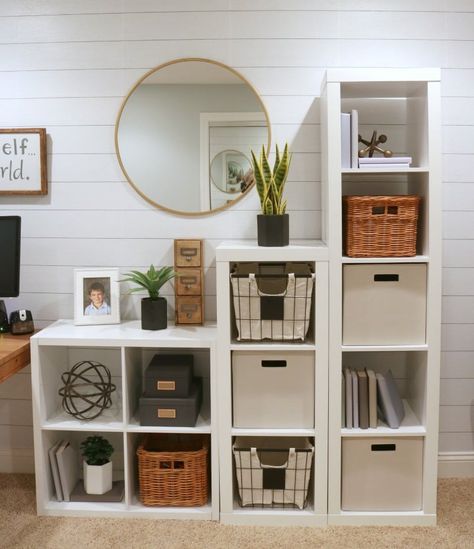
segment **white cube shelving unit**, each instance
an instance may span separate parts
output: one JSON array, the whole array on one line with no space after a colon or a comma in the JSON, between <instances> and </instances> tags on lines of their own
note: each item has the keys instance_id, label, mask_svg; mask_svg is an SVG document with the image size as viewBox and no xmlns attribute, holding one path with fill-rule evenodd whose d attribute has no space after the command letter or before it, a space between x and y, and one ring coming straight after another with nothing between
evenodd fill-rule
<instances>
[{"instance_id":1,"label":"white cube shelving unit","mask_svg":"<svg viewBox=\"0 0 474 549\"><path fill-rule=\"evenodd\" d=\"M166 330L154 331L141 330L139 321L124 322L116 325L76 326L69 320L59 320L31 338L33 407L37 509L38 515L96 516L215 520L219 519L219 492L215 356L216 352L216 326L182 327L169 326ZM142 505L139 500L136 450L139 440L146 433L169 433L210 436L210 451L208 459L210 470L210 491L208 504L198 507L150 507ZM194 355L194 373L203 380L203 403L195 427L167 427L141 426L138 419L138 398L141 392L143 371L156 352L188 352ZM114 467L114 480L124 479L125 483L125 494L122 502L115 503L79 502L57 502L48 457L48 449L58 440L64 438L70 441L77 451L81 441L91 434L100 434L109 439L115 449L112 459ZM62 386L61 375L81 360L95 360L109 367L116 390L112 396L112 407L90 422L77 420L63 411L58 390ZM80 458L78 450L78 470L80 470Z\"/></svg>"},{"instance_id":2,"label":"white cube shelving unit","mask_svg":"<svg viewBox=\"0 0 474 549\"><path fill-rule=\"evenodd\" d=\"M260 247L253 241L234 241L220 244L216 251L217 279L217 312L219 383L218 399L219 407L220 484L221 494L221 522L233 524L321 526L327 524L327 423L328 375L327 356L328 326L328 250L322 243L307 241L300 244L295 243L285 247ZM311 329L312 335L304 342L263 341L241 342L235 339L233 331L230 276L232 264L236 262L278 263L287 262L311 262L315 273L315 284L314 293L315 303ZM275 352L282 357L287 353L311 353L314 372L311 383L314 389L314 427L280 427L238 428L233 426L232 394L232 352L251 351L255 353L267 353L274 358ZM309 437L315 445L313 471L307 507L303 509L277 508L240 507L237 496L238 490L236 485L232 451L232 441L237 436L264 437Z\"/></svg>"},{"instance_id":3,"label":"white cube shelving unit","mask_svg":"<svg viewBox=\"0 0 474 549\"><path fill-rule=\"evenodd\" d=\"M110 516L214 520L235 524L321 526L326 524L383 525L428 525L436 523L441 303L441 226L440 75L438 69L328 70L321 92L322 178L323 241L296 241L285 247L259 247L254 240L225 242L216 247L217 325L172 327L155 332L141 331L139 321L99 326L74 326L72 321L58 321L31 338L34 435L38 515ZM426 265L426 296L425 341L383 344L363 343L356 345L343 343L343 265ZM309 262L316 276L310 335L304 342L236 341L232 318L231 266L237 262L277 263L286 262ZM310 382L314 391L314 425L239 427L233 425L232 355L241 352L266 354L273 359L280 354L309 355L315 370ZM366 510L343 510L341 498L343 477L342 450L343 439L372 439L377 443L410 438L422 441L421 509L378 510L369 506ZM298 437L311 439L315 450L308 505L304 509L240 507L231 445L236 437ZM140 437L146 433L182 433L210 436L211 489L208 505L194 508L145 507L138 500L136 449ZM422 196L416 256L407 258L350 258L343 254L342 195L416 194ZM143 370L155 352L164 350L171 352L190 351L195 357L196 373L204 379L204 402L195 427L144 427L138 422L138 402ZM125 480L125 496L121 503L69 503L56 501L47 450L60 438L67 438L76 446L91 433L105 434L115 447L114 478ZM392 369L403 398L406 415L399 429L391 429L381 421L375 429L349 429L341 427L341 375L344 366L382 371ZM62 411L58 394L62 374L80 359L102 361L111 371L116 390L112 407L94 421L78 421ZM341 111L359 110L360 133L366 135L374 129L389 135L388 147L414 157L410 168L358 169L341 167ZM383 478L383 467L378 469L379 478Z\"/></svg>"},{"instance_id":4,"label":"white cube shelving unit","mask_svg":"<svg viewBox=\"0 0 474 549\"><path fill-rule=\"evenodd\" d=\"M328 524L370 524L419 525L436 524L436 510L439 392L441 282L441 223L440 74L439 69L363 69L351 70L328 70L322 86L321 103L323 238L329 249L330 300L329 361L329 457ZM374 344L343 345L343 266L349 264L400 264L426 264L426 340L418 344ZM423 447L422 480L422 501L419 510L400 509L388 512L372 509L353 511L341 509L341 449L343 437L366 437L381 441L386 437L411 437L422 437ZM393 194L416 194L422 197L418 230L417 256L405 258L350 258L343 255L342 195L389 195ZM379 371L392 369L404 401L406 415L400 429L390 429L382 423L375 429L341 429L341 375L343 366L358 368L367 367ZM359 133L369 137L374 129L389 136L385 147L413 158L412 167L405 168L360 169L356 167L341 169L341 112L351 112L351 108L359 111Z\"/></svg>"}]
</instances>

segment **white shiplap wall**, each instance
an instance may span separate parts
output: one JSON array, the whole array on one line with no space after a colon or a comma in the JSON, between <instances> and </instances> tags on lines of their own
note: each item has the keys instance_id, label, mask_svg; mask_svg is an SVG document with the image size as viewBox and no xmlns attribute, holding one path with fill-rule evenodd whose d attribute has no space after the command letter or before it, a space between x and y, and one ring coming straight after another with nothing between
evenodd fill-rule
<instances>
[{"instance_id":1,"label":"white shiplap wall","mask_svg":"<svg viewBox=\"0 0 474 549\"><path fill-rule=\"evenodd\" d=\"M138 77L153 66L177 57L200 56L222 61L239 70L261 92L272 122L273 142L290 141L294 158L288 191L292 238L312 238L320 236L320 184L319 93L321 79L327 67L442 67L444 178L444 274L440 449L450 461L443 465L446 475L453 470L450 464L469 467L474 453L473 415L474 381L474 5L473 0L319 0L178 0L41 0L2 0L0 7L0 126L5 127L46 127L48 135L49 195L41 198L0 197L0 212L21 214L23 221L23 237L21 297L9 302L9 308L28 307L40 327L56 319L73 316L73 267L96 266L118 266L123 270L155 264L172 264L172 240L178 236L206 238L206 310L211 318L215 312L215 246L224 238L255 237L256 196L243 200L237 208L211 217L196 219L176 218L151 208L125 182L114 153L113 134L116 113L125 94ZM5 467L11 453L23 459L31 449L31 408L28 373L22 373L0 387L0 468ZM122 317L138 317L138 299L124 296Z\"/></svg>"}]
</instances>

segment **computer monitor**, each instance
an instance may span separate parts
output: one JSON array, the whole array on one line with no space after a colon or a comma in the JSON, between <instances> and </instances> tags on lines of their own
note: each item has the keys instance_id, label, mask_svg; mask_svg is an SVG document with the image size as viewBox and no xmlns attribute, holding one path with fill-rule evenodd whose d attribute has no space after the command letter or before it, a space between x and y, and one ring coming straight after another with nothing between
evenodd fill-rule
<instances>
[{"instance_id":1,"label":"computer monitor","mask_svg":"<svg viewBox=\"0 0 474 549\"><path fill-rule=\"evenodd\" d=\"M15 297L19 295L20 267L21 229L21 217L17 216L0 216L0 332L5 332L9 330L8 317L5 305L1 298L8 297Z\"/></svg>"}]
</instances>

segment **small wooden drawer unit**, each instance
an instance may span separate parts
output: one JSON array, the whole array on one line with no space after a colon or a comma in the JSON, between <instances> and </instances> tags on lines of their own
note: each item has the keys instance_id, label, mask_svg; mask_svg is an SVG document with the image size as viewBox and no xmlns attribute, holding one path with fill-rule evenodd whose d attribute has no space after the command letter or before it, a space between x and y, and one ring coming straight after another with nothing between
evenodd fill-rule
<instances>
[{"instance_id":1,"label":"small wooden drawer unit","mask_svg":"<svg viewBox=\"0 0 474 549\"><path fill-rule=\"evenodd\" d=\"M202 296L177 296L176 301L176 312L177 324L203 324Z\"/></svg>"},{"instance_id":2,"label":"small wooden drawer unit","mask_svg":"<svg viewBox=\"0 0 474 549\"><path fill-rule=\"evenodd\" d=\"M189 239L181 239L174 242L175 256L175 270L177 274L175 281L175 300L176 324L201 324L204 322L203 299L204 278L203 273L203 244L201 240Z\"/></svg>"},{"instance_id":3,"label":"small wooden drawer unit","mask_svg":"<svg viewBox=\"0 0 474 549\"><path fill-rule=\"evenodd\" d=\"M189 393L193 377L193 355L187 354L157 354L153 357L145 372L144 388L146 397L186 397Z\"/></svg>"},{"instance_id":4,"label":"small wooden drawer unit","mask_svg":"<svg viewBox=\"0 0 474 549\"><path fill-rule=\"evenodd\" d=\"M202 240L179 239L181 240L175 240L175 267L198 267L202 266Z\"/></svg>"},{"instance_id":5,"label":"small wooden drawer unit","mask_svg":"<svg viewBox=\"0 0 474 549\"><path fill-rule=\"evenodd\" d=\"M187 269L179 268L176 271L176 292L178 296L200 296L202 293L202 277L201 270L191 268Z\"/></svg>"}]
</instances>

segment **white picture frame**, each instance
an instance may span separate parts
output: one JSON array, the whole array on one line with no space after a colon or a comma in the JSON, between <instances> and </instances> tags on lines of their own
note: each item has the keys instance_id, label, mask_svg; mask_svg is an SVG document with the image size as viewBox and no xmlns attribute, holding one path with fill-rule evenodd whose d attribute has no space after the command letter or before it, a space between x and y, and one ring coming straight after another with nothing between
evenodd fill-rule
<instances>
[{"instance_id":1,"label":"white picture frame","mask_svg":"<svg viewBox=\"0 0 474 549\"><path fill-rule=\"evenodd\" d=\"M74 325L87 325L116 324L120 323L119 268L90 268L88 269L74 269Z\"/></svg>"}]
</instances>

